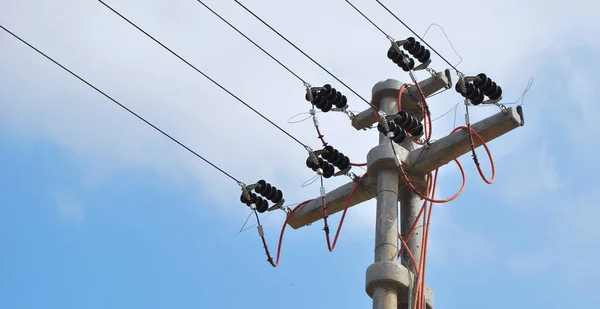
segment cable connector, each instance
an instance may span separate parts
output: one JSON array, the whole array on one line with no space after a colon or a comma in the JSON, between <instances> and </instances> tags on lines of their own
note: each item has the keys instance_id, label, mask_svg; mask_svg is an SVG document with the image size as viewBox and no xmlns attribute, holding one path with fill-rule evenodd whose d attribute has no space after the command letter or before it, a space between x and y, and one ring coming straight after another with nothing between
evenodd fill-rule
<instances>
[{"instance_id":1,"label":"cable connector","mask_svg":"<svg viewBox=\"0 0 600 309\"><path fill-rule=\"evenodd\" d=\"M314 99L311 85L309 83L305 82L304 81L304 85L306 89L306 97L309 102L312 102Z\"/></svg>"},{"instance_id":2,"label":"cable connector","mask_svg":"<svg viewBox=\"0 0 600 309\"><path fill-rule=\"evenodd\" d=\"M320 189L320 197L324 197L323 198L326 196L326 191L324 186L321 186Z\"/></svg>"},{"instance_id":3,"label":"cable connector","mask_svg":"<svg viewBox=\"0 0 600 309\"><path fill-rule=\"evenodd\" d=\"M238 182L238 184L241 188L243 196L246 200L250 201L251 199L251 197L248 189L246 185L242 182ZM253 203L252 205L254 205Z\"/></svg>"},{"instance_id":4,"label":"cable connector","mask_svg":"<svg viewBox=\"0 0 600 309\"><path fill-rule=\"evenodd\" d=\"M262 225L259 224L257 227L258 233L260 237L264 237L264 233Z\"/></svg>"},{"instance_id":5,"label":"cable connector","mask_svg":"<svg viewBox=\"0 0 600 309\"><path fill-rule=\"evenodd\" d=\"M318 159L313 150L313 149L308 146L305 146L305 149L308 151L309 155L309 160L313 162L314 164L318 165L319 163Z\"/></svg>"}]
</instances>

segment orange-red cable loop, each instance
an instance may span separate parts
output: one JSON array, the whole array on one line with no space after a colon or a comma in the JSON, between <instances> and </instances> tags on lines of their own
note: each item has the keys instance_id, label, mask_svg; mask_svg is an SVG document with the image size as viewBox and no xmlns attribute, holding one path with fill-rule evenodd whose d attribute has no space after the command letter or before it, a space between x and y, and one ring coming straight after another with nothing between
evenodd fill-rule
<instances>
[{"instance_id":1,"label":"orange-red cable loop","mask_svg":"<svg viewBox=\"0 0 600 309\"><path fill-rule=\"evenodd\" d=\"M454 133L460 130L464 130L468 131L471 146L472 156L474 160L479 173L482 179L488 184L492 184L495 180L496 173L495 172L495 166L493 158L490 151L483 138L474 130L469 126L461 126L454 129L451 133ZM473 139L474 135L479 141L484 148L487 154L490 161L492 173L491 179L489 181L484 175L479 163L477 157L475 150L475 145Z\"/></svg>"},{"instance_id":2,"label":"orange-red cable loop","mask_svg":"<svg viewBox=\"0 0 600 309\"><path fill-rule=\"evenodd\" d=\"M327 222L327 206L326 202L325 197L322 197L322 201L324 217L323 216L324 222L324 227L326 238L327 246L329 251L332 252L336 245L345 217L351 201L358 187L363 180L367 175L365 172L359 179L354 186L348 198L341 216L339 225L338 226L334 237L333 244L330 240L329 233L329 228Z\"/></svg>"},{"instance_id":3,"label":"orange-red cable loop","mask_svg":"<svg viewBox=\"0 0 600 309\"><path fill-rule=\"evenodd\" d=\"M291 217L297 210L305 205L315 199L311 199L303 202L298 205L292 209L288 215L287 215L282 227L278 243L278 247L276 256L276 260L274 263L272 258L268 249L264 235L261 235L261 239L268 259L267 260L273 267L277 267L279 263L282 244L282 242L286 226L287 226L288 222Z\"/></svg>"}]
</instances>

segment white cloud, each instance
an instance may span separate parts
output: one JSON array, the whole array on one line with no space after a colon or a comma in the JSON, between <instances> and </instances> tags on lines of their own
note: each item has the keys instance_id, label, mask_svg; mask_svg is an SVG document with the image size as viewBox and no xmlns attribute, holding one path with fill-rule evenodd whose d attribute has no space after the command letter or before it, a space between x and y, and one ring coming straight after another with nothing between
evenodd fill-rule
<instances>
[{"instance_id":1,"label":"white cloud","mask_svg":"<svg viewBox=\"0 0 600 309\"><path fill-rule=\"evenodd\" d=\"M69 0L47 3L21 0L9 2L0 14L4 25L35 45L235 176L246 182L264 178L285 188L290 201L317 195L317 187L303 189L298 186L313 174L303 165L306 154L302 148L98 3ZM182 183L190 177L199 181L192 185L219 202L237 200L236 185L146 126L9 36L2 34L0 38L5 54L0 62L3 98L0 102L0 125L26 137L48 139L87 158L97 175L120 169L150 168ZM194 1L182 1L165 6L163 1L108 1L111 5L301 140L315 148L319 145L310 121L293 125L284 123L290 116L307 110L302 84ZM576 1L568 4L533 1L510 1L494 5L493 14L489 5L471 6L469 1L453 2L434 1L428 4L437 7L426 16L400 13L401 17L421 34L432 21L442 25L465 60L460 68L469 73L487 72L504 86L507 98L518 97L528 77L541 61L554 61L554 57L542 57L567 32L594 33L600 23L594 18L580 18L570 6L585 7L592 2ZM320 9L315 11L303 1L289 2L247 2L247 5L368 100L373 83L392 77L407 81L408 77L384 57L389 42L343 2L319 3ZM314 85L330 82L347 95L353 110L363 110L366 105L232 2L209 4L283 62ZM356 132L342 114L320 114L320 121L325 138L356 161L364 161L366 152L377 141L374 132ZM355 1L360 8L398 39L410 34L375 3ZM458 95L450 91L430 101L434 115L440 115L459 101ZM426 39L450 59L454 54L439 30L432 29ZM485 14L486 24L456 22ZM435 123L443 131L451 128L452 116ZM365 213L355 216L373 219L374 207L364 205ZM435 56L433 68L439 69L447 67ZM394 11L401 12L399 3L386 2ZM482 109L473 116L492 113L492 109ZM327 183L328 190L343 181ZM459 109L458 122L462 122L463 112ZM307 17L320 23L306 22Z\"/></svg>"}]
</instances>

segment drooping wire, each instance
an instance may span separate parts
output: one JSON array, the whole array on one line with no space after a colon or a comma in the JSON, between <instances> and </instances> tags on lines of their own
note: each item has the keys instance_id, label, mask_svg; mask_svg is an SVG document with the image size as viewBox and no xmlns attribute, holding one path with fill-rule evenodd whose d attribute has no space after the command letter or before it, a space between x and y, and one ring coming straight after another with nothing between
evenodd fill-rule
<instances>
[{"instance_id":1,"label":"drooping wire","mask_svg":"<svg viewBox=\"0 0 600 309\"><path fill-rule=\"evenodd\" d=\"M463 58L458 52L454 46L452 42L449 37L445 31L443 27L436 23L432 23L426 30L423 35L423 38L426 38L425 37L432 26L437 26L442 32L448 42L455 53L459 58L460 59L458 63L455 64L456 68L461 62L462 64Z\"/></svg>"},{"instance_id":2,"label":"drooping wire","mask_svg":"<svg viewBox=\"0 0 600 309\"><path fill-rule=\"evenodd\" d=\"M521 105L522 106L524 102L524 99L527 93L532 85L534 81L534 79L535 78L531 77L529 79L526 87L519 98L516 101L507 103L503 103L503 104L508 105L518 104L521 101L521 104L518 105Z\"/></svg>"},{"instance_id":3,"label":"drooping wire","mask_svg":"<svg viewBox=\"0 0 600 309\"><path fill-rule=\"evenodd\" d=\"M420 41L426 45L444 61L450 66L457 72L461 72L456 68L456 66L451 63L438 52L430 45L420 36L409 26L405 23L398 17L379 0L375 1L379 4L389 13L397 20L416 36Z\"/></svg>"},{"instance_id":4,"label":"drooping wire","mask_svg":"<svg viewBox=\"0 0 600 309\"><path fill-rule=\"evenodd\" d=\"M324 67L318 62L311 57L296 45L279 32L258 16L252 11L237 0L233 0L235 2L248 12L254 17L261 22L280 37L297 50L314 63L336 80L344 86L354 94L366 103L372 106L370 102L360 95L353 89Z\"/></svg>"},{"instance_id":5,"label":"drooping wire","mask_svg":"<svg viewBox=\"0 0 600 309\"><path fill-rule=\"evenodd\" d=\"M200 74L244 105L258 115L292 139L299 144L306 148L307 146L295 137L279 126L272 121L261 113L248 104L229 90L200 70L189 62L179 55L145 31L117 11L101 0L97 0L110 10L117 15L141 32L186 64Z\"/></svg>"},{"instance_id":6,"label":"drooping wire","mask_svg":"<svg viewBox=\"0 0 600 309\"><path fill-rule=\"evenodd\" d=\"M457 103L456 105L447 111L443 114L439 116L432 120L432 122L434 122L439 119L440 119L453 111L455 111L460 103Z\"/></svg>"},{"instance_id":7,"label":"drooping wire","mask_svg":"<svg viewBox=\"0 0 600 309\"><path fill-rule=\"evenodd\" d=\"M1 24L0 28L38 53L73 76L105 97L114 103L148 125L168 138L191 153L205 162L226 176L238 183L240 183L240 181L225 171L184 144L170 135L153 124L130 109L98 88L93 85L49 56L3 26Z\"/></svg>"},{"instance_id":8,"label":"drooping wire","mask_svg":"<svg viewBox=\"0 0 600 309\"><path fill-rule=\"evenodd\" d=\"M201 0L196 0L203 6L229 26L255 46L277 63L302 82L306 84L308 83L297 74L273 56L258 44L256 43L246 35L220 15L213 10Z\"/></svg>"}]
</instances>

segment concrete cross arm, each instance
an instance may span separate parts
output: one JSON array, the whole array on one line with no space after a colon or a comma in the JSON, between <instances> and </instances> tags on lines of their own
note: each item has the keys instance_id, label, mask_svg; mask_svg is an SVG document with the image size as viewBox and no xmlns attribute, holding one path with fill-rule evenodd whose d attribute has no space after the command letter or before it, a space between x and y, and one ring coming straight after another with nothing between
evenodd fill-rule
<instances>
[{"instance_id":1,"label":"concrete cross arm","mask_svg":"<svg viewBox=\"0 0 600 309\"><path fill-rule=\"evenodd\" d=\"M444 165L470 151L470 141L466 130L461 130L432 142L429 148L423 147L411 151L404 163L406 171L412 174L425 174L434 170ZM521 117L514 108L508 108L506 113L500 112L471 125L472 129L478 133L486 143L522 125ZM481 145L478 139L474 137L475 146L477 147Z\"/></svg>"},{"instance_id":2,"label":"concrete cross arm","mask_svg":"<svg viewBox=\"0 0 600 309\"><path fill-rule=\"evenodd\" d=\"M323 218L322 205L322 201L320 197L317 197L316 199L308 203L296 211L288 221L288 225L295 229L297 229L317 221ZM326 194L328 214L332 214L343 210L353 189L357 183L354 182L350 182L337 188ZM351 207L371 199L375 197L376 187L376 183L365 177L362 182L358 186L348 207Z\"/></svg>"},{"instance_id":3,"label":"concrete cross arm","mask_svg":"<svg viewBox=\"0 0 600 309\"><path fill-rule=\"evenodd\" d=\"M427 97L444 88L450 88L452 85L451 78L449 69L442 72L437 72L436 75L421 81L419 84L425 96ZM416 86L409 86L405 88L402 97L402 108L412 115L422 115L422 108L419 103L420 101L420 95ZM376 122L376 117L372 109L370 108L358 114L355 119L352 120L352 125L355 129L360 130L367 128ZM372 104L378 109L379 100L373 100ZM396 80L397 84L396 89L399 89L402 83Z\"/></svg>"}]
</instances>

